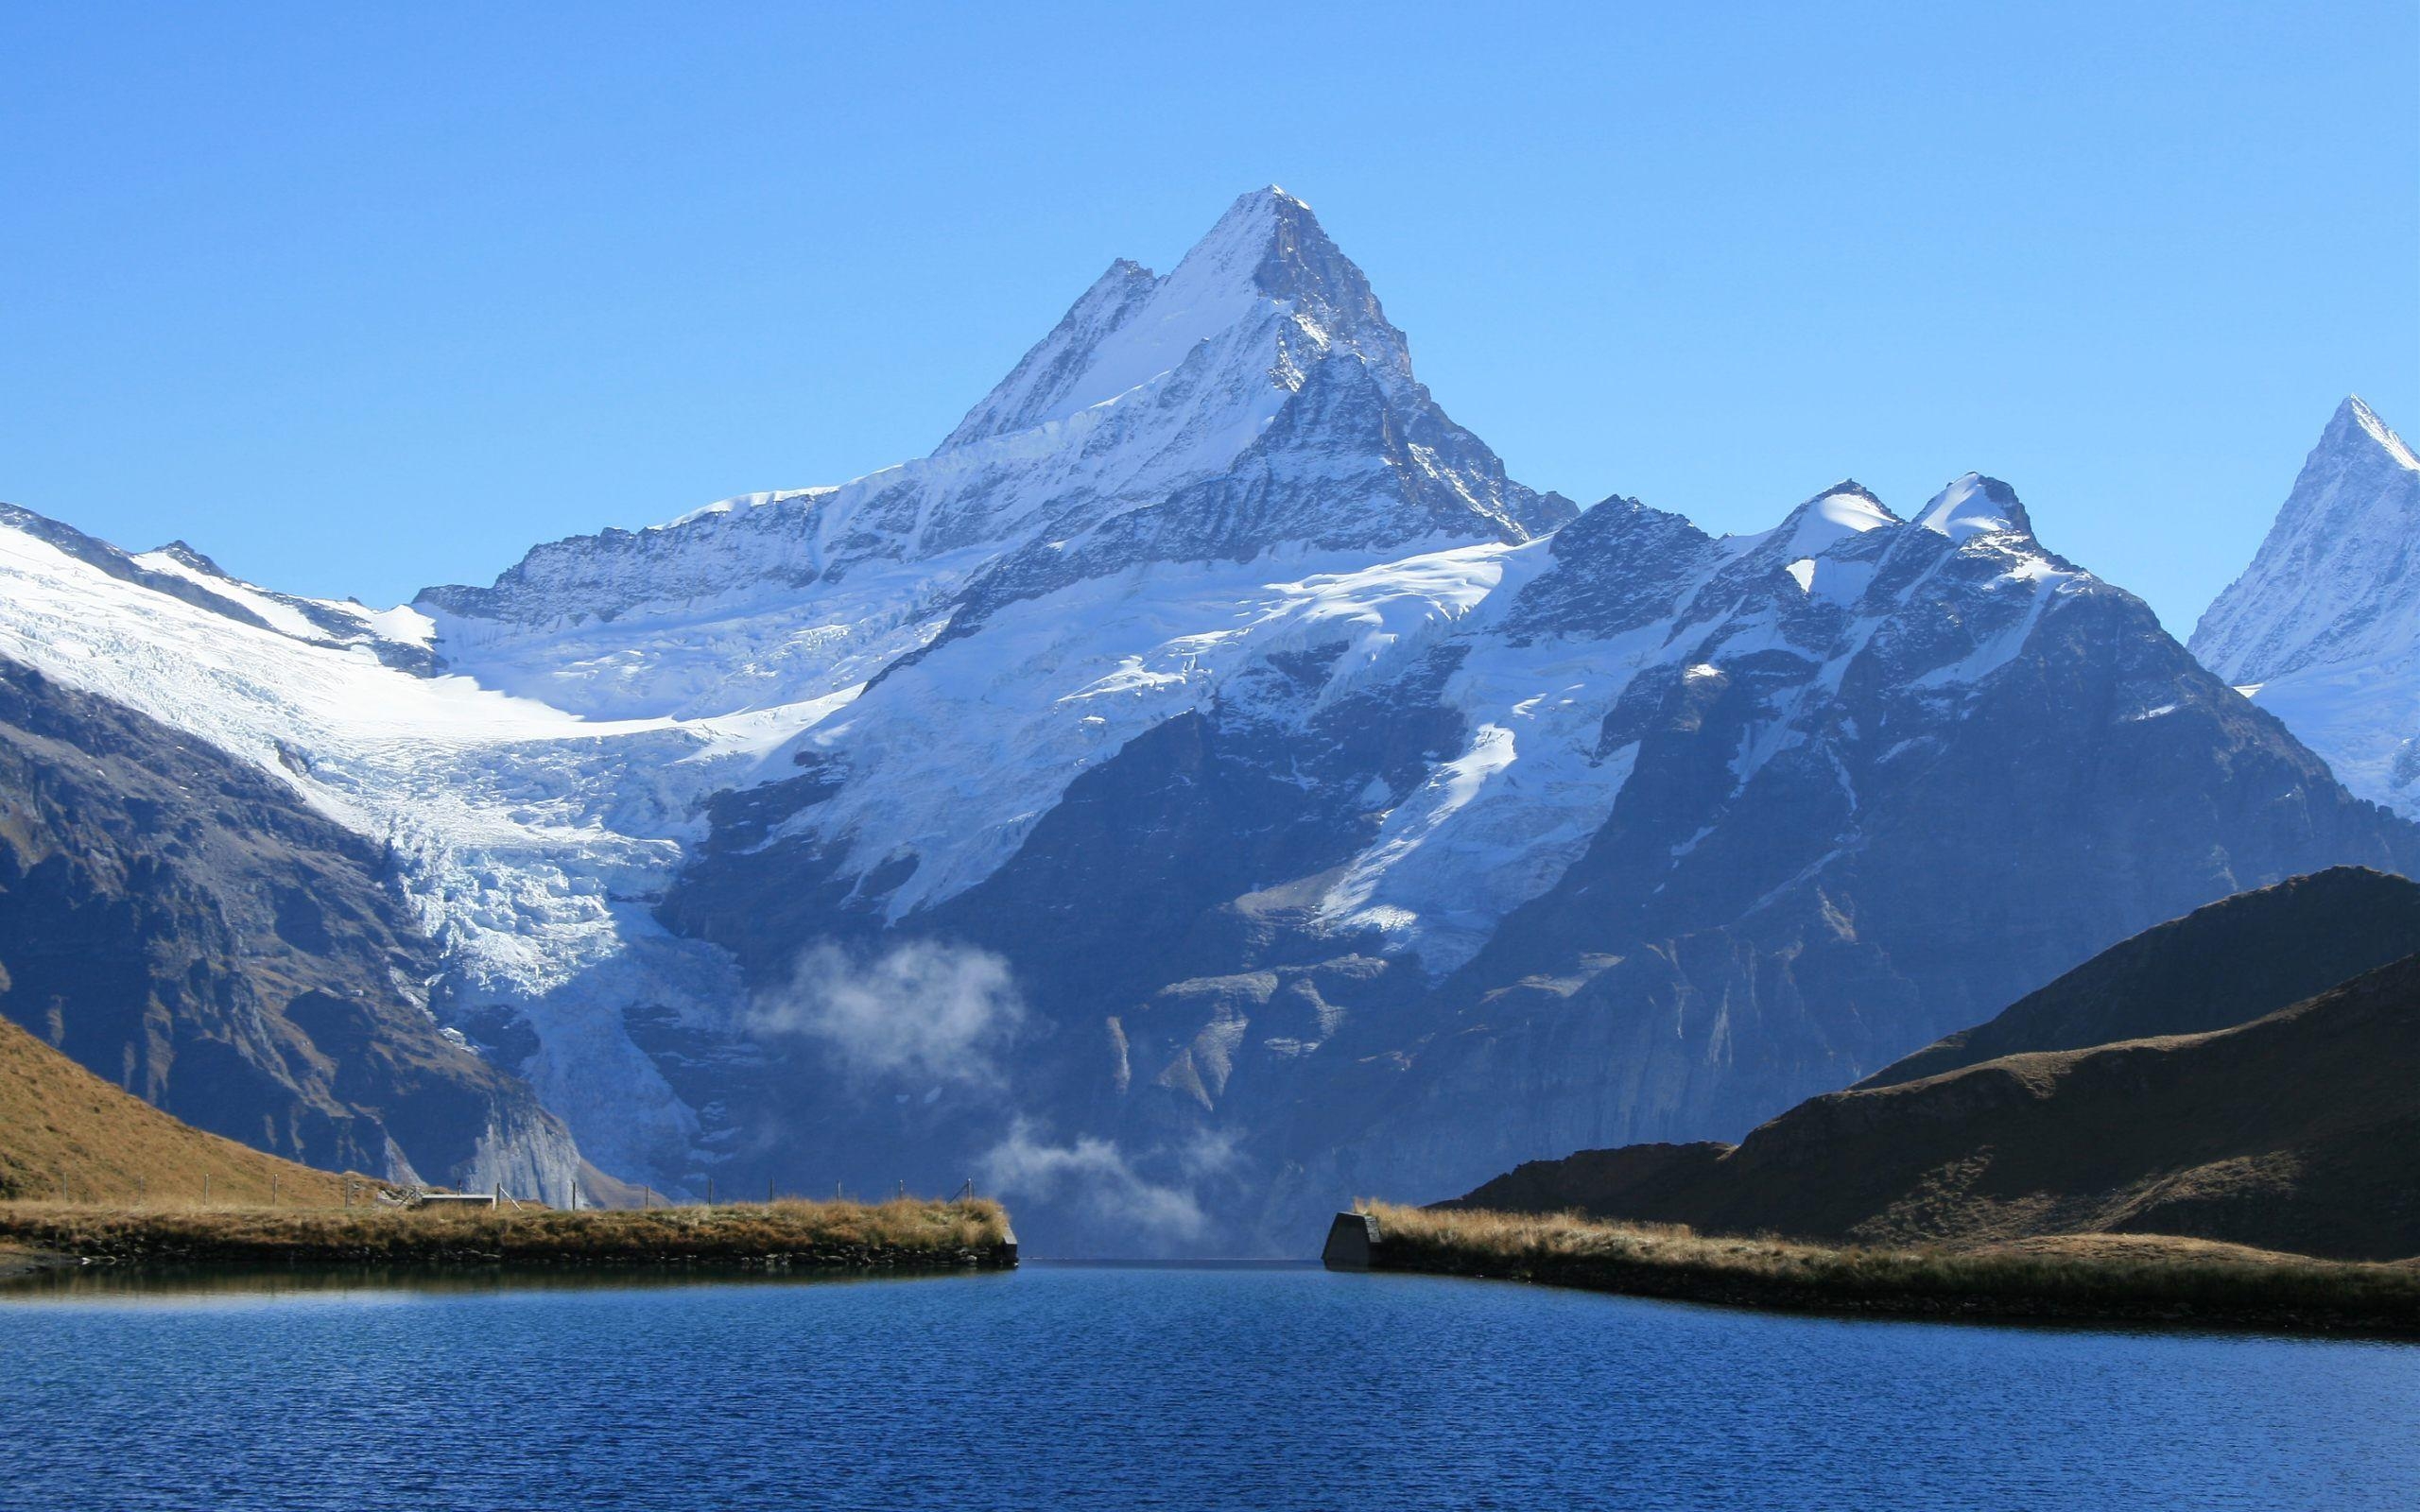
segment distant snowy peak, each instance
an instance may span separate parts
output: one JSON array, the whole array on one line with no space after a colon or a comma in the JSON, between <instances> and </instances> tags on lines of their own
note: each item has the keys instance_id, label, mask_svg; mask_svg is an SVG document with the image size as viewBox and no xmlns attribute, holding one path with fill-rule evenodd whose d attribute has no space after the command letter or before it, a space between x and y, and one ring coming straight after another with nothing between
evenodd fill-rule
<instances>
[{"instance_id":1,"label":"distant snowy peak","mask_svg":"<svg viewBox=\"0 0 2420 1512\"><path fill-rule=\"evenodd\" d=\"M58 521L16 506L0 504L0 528L37 541L133 587L167 595L242 626L270 631L309 645L363 650L391 667L417 673L432 671L426 619L407 609L373 610L354 602L316 600L268 591L233 576L207 557L180 540L147 553L132 554Z\"/></svg>"},{"instance_id":2,"label":"distant snowy peak","mask_svg":"<svg viewBox=\"0 0 2420 1512\"><path fill-rule=\"evenodd\" d=\"M2188 645L2201 662L2279 718L2358 796L2420 816L2420 458L2365 403L2353 396L2338 406L2247 571L2204 611Z\"/></svg>"},{"instance_id":3,"label":"distant snowy peak","mask_svg":"<svg viewBox=\"0 0 2420 1512\"><path fill-rule=\"evenodd\" d=\"M2388 426L2359 395L2348 395L2331 421L2328 433L2323 439L2323 445L2341 432L2348 443L2353 431L2358 429L2366 440L2386 453L2404 470L2420 472L2420 460L2399 436Z\"/></svg>"},{"instance_id":4,"label":"distant snowy peak","mask_svg":"<svg viewBox=\"0 0 2420 1512\"><path fill-rule=\"evenodd\" d=\"M2204 611L2189 644L2204 663L2238 686L2263 682L2319 665L2400 658L2420 647L2420 463L2409 446L2358 397L2347 397L2332 417L2248 570Z\"/></svg>"},{"instance_id":5,"label":"distant snowy peak","mask_svg":"<svg viewBox=\"0 0 2420 1512\"><path fill-rule=\"evenodd\" d=\"M1792 560L1821 555L1836 544L1876 529L1902 524L1879 499L1852 480L1845 480L1796 507L1774 529L1760 534L1731 539L1733 549L1742 556L1774 554Z\"/></svg>"},{"instance_id":6,"label":"distant snowy peak","mask_svg":"<svg viewBox=\"0 0 2420 1512\"><path fill-rule=\"evenodd\" d=\"M1931 501L1918 518L1917 524L1961 542L1976 535L2033 535L2031 520L2014 490L2001 481L1971 472L1957 480Z\"/></svg>"},{"instance_id":7,"label":"distant snowy peak","mask_svg":"<svg viewBox=\"0 0 2420 1512\"><path fill-rule=\"evenodd\" d=\"M1854 480L1844 480L1797 507L1773 531L1732 540L1733 549L1739 554L1778 553L1791 559L1821 556L1837 545L1875 530L1911 524L1960 544L1979 536L2032 537L2031 519L2014 489L2002 481L1971 472L1957 478L1927 503L1911 522L1903 521L1869 490Z\"/></svg>"},{"instance_id":8,"label":"distant snowy peak","mask_svg":"<svg viewBox=\"0 0 2420 1512\"><path fill-rule=\"evenodd\" d=\"M1524 587L1506 625L1516 639L1545 633L1618 635L1668 614L1683 625L1706 625L1744 615L1780 625L1811 609L1819 619L1879 592L1879 604L1915 596L2031 594L2041 589L2081 590L2094 583L2089 575L2049 553L2031 535L2024 507L2008 485L1969 472L1938 494L1911 520L1903 520L1863 486L1846 479L1797 505L1768 531L1713 539L1685 519L1617 496L1591 508L1553 537L1549 550L1556 566ZM1831 633L1827 622L1811 626L1817 635Z\"/></svg>"}]
</instances>

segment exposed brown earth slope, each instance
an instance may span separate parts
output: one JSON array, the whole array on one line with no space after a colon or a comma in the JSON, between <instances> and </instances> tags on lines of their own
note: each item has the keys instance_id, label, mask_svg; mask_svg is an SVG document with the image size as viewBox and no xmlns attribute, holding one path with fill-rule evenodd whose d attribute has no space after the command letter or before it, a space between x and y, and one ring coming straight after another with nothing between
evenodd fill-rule
<instances>
[{"instance_id":1,"label":"exposed brown earth slope","mask_svg":"<svg viewBox=\"0 0 2420 1512\"><path fill-rule=\"evenodd\" d=\"M285 1160L192 1127L102 1080L0 1017L0 1199L58 1199L62 1194L78 1201L198 1203L207 1191L213 1201L261 1203L341 1203L341 1177Z\"/></svg>"},{"instance_id":2,"label":"exposed brown earth slope","mask_svg":"<svg viewBox=\"0 0 2420 1512\"><path fill-rule=\"evenodd\" d=\"M1946 1037L1856 1084L1860 1088L1896 1085L2015 1053L2088 1048L2119 1040L2226 1029L2310 998L2362 973L2420 952L2420 882L2362 868L2341 867L2235 895L2133 936L2020 1000L1985 1023Z\"/></svg>"},{"instance_id":3,"label":"exposed brown earth slope","mask_svg":"<svg viewBox=\"0 0 2420 1512\"><path fill-rule=\"evenodd\" d=\"M2049 1234L2168 1234L2338 1259L2388 1260L2420 1255L2420 955L2369 972L2312 999L2231 1029L2008 1057L1920 1080L1819 1096L1757 1128L1740 1144L1639 1145L1525 1165L1448 1206L1529 1212L1578 1209L1599 1217L1684 1224L1716 1233L1772 1232L1832 1243L1980 1245Z\"/></svg>"}]
</instances>

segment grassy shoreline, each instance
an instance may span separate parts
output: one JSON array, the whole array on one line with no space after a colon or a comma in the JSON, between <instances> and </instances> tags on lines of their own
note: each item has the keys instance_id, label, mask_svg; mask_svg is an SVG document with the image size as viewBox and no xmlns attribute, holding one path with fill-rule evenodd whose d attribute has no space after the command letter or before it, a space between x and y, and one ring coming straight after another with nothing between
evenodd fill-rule
<instances>
[{"instance_id":1,"label":"grassy shoreline","mask_svg":"<svg viewBox=\"0 0 2420 1512\"><path fill-rule=\"evenodd\" d=\"M1800 1313L1970 1320L2116 1323L2420 1337L2420 1264L2336 1263L2190 1241L2128 1236L2082 1236L1956 1250L1841 1248L1772 1239L1701 1236L1682 1227L1599 1222L1573 1215L1426 1210L1369 1201L1358 1208L1378 1222L1369 1268L1528 1281L1664 1298Z\"/></svg>"},{"instance_id":2,"label":"grassy shoreline","mask_svg":"<svg viewBox=\"0 0 2420 1512\"><path fill-rule=\"evenodd\" d=\"M495 1265L651 1265L849 1272L1013 1267L1017 1251L1005 1210L989 1200L939 1202L909 1199L884 1203L810 1202L573 1211L544 1210L408 1211L378 1208L140 1207L41 1202L0 1202L0 1275L58 1263L191 1264L381 1264L460 1268Z\"/></svg>"}]
</instances>

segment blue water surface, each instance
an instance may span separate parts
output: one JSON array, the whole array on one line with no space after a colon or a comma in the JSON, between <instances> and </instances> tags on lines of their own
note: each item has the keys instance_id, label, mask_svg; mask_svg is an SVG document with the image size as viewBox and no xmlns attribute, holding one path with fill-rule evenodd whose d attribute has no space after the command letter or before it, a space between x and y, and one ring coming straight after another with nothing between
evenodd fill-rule
<instances>
[{"instance_id":1,"label":"blue water surface","mask_svg":"<svg viewBox=\"0 0 2420 1512\"><path fill-rule=\"evenodd\" d=\"M416 1288L378 1282L94 1289L55 1283L0 1305L0 1504L11 1508L1449 1508L1671 1507L1839 1508L2399 1508L2420 1506L2420 1348L2394 1344L1801 1319L1505 1284L1279 1268L1029 1267L1018 1273L864 1282Z\"/></svg>"}]
</instances>

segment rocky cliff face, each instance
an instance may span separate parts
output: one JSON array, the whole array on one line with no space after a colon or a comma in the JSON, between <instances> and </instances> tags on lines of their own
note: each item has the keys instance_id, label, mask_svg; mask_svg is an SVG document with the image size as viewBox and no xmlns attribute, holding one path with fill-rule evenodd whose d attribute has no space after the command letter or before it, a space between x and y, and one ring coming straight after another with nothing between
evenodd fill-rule
<instances>
[{"instance_id":1,"label":"rocky cliff face","mask_svg":"<svg viewBox=\"0 0 2420 1512\"><path fill-rule=\"evenodd\" d=\"M386 615L277 598L188 563L193 596L45 529L0 530L0 651L249 761L314 812L388 849L396 885L442 954L433 1010L566 1119L592 1160L666 1189L977 1184L1006 1194L1044 1248L1291 1252L1357 1191L1443 1196L1522 1158L1627 1139L1724 1136L1967 1024L2128 933L2243 887L2344 861L2406 870L2420 855L2411 828L2350 797L2279 725L2196 665L2134 598L2044 547L2013 489L1970 474L1905 520L1852 482L1827 489L1758 535L1719 539L1628 498L1582 512L1522 486L1431 401L1367 282L1294 198L1246 195L1168 275L1115 265L928 457L833 488L748 496L662 526L541 546L490 589L442 588Z\"/></svg>"}]
</instances>

